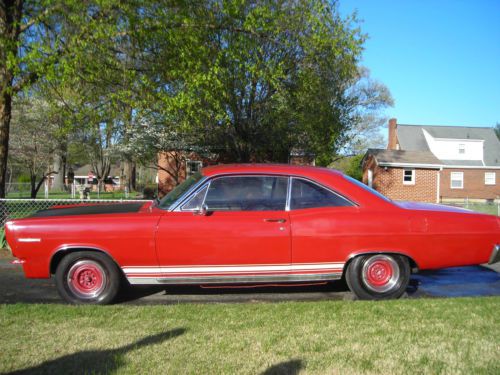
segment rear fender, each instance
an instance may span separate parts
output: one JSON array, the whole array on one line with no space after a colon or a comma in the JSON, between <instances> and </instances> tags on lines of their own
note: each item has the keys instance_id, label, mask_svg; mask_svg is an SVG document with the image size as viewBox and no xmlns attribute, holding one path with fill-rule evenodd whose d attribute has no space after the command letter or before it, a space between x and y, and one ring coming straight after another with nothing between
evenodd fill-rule
<instances>
[{"instance_id":1,"label":"rear fender","mask_svg":"<svg viewBox=\"0 0 500 375\"><path fill-rule=\"evenodd\" d=\"M355 257L364 255L379 254L393 254L397 255L404 256L409 260L412 273L418 272L419 266L417 262L407 252L398 250L358 250L360 251L355 251L351 253L348 257L344 267L344 273L347 268L349 264Z\"/></svg>"}]
</instances>

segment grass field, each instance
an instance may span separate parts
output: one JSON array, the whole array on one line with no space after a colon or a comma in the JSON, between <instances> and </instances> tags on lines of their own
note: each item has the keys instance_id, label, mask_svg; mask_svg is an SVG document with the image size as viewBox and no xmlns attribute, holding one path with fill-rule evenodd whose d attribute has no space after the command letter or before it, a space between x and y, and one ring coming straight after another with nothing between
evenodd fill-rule
<instances>
[{"instance_id":1,"label":"grass field","mask_svg":"<svg viewBox=\"0 0 500 375\"><path fill-rule=\"evenodd\" d=\"M499 204L470 204L465 208L467 208L474 211L486 213L488 214L500 216L500 209Z\"/></svg>"},{"instance_id":2,"label":"grass field","mask_svg":"<svg viewBox=\"0 0 500 375\"><path fill-rule=\"evenodd\" d=\"M156 306L130 306L80 307L60 305L0 305L0 372L26 370L19 373L114 373L273 374L309 373L314 374L356 374L361 373L418 374L500 374L500 297L475 298L401 300L375 303L343 301L266 303L244 304L191 304Z\"/></svg>"}]
</instances>

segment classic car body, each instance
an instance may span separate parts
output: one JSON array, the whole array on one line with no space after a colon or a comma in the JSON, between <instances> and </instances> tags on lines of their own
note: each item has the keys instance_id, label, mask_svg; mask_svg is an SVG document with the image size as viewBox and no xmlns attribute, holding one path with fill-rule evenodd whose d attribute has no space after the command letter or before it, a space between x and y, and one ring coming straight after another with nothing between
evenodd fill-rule
<instances>
[{"instance_id":1,"label":"classic car body","mask_svg":"<svg viewBox=\"0 0 500 375\"><path fill-rule=\"evenodd\" d=\"M6 223L6 237L14 256L18 258L27 278L48 278L54 274L60 295L72 303L107 303L112 301L124 277L130 284L231 284L336 280L345 277L350 288L358 297L369 299L396 298L403 294L412 271L495 262L500 260L500 221L498 217L440 205L393 202L362 184L332 169L283 165L255 164L251 165L223 165L205 168L202 173L192 177L158 202L59 207L39 212L28 218L11 220Z\"/></svg>"}]
</instances>

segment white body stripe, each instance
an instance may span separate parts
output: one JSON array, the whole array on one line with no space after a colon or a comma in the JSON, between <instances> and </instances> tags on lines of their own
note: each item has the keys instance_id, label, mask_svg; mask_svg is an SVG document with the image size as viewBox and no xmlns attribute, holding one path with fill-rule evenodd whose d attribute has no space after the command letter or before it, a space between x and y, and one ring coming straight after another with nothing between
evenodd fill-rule
<instances>
[{"instance_id":1,"label":"white body stripe","mask_svg":"<svg viewBox=\"0 0 500 375\"><path fill-rule=\"evenodd\" d=\"M266 265L224 266L220 265L204 266L183 266L177 267L171 266L149 267L123 267L122 269L127 276L151 274L171 274L194 273L198 274L209 273L214 273L221 274L242 272L246 273L259 272L284 272L326 270L343 270L344 263L315 263L311 264L294 264L272 265Z\"/></svg>"},{"instance_id":2,"label":"white body stripe","mask_svg":"<svg viewBox=\"0 0 500 375\"><path fill-rule=\"evenodd\" d=\"M16 241L21 242L27 242L25 243L32 242L41 242L41 238L20 238Z\"/></svg>"}]
</instances>

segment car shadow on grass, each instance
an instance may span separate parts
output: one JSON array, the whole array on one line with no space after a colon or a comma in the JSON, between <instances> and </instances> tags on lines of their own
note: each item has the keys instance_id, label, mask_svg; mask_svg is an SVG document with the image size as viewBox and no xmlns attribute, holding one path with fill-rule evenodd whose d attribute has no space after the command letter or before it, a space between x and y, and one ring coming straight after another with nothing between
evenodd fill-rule
<instances>
[{"instance_id":1,"label":"car shadow on grass","mask_svg":"<svg viewBox=\"0 0 500 375\"><path fill-rule=\"evenodd\" d=\"M83 351L63 356L56 359L47 361L35 366L22 370L18 370L8 373L10 375L59 374L74 374L78 373L101 374L106 374L113 373L125 364L124 355L128 352L147 346L158 344L184 334L186 330L183 328L179 328L154 335L148 336L138 341L115 349Z\"/></svg>"},{"instance_id":2,"label":"car shadow on grass","mask_svg":"<svg viewBox=\"0 0 500 375\"><path fill-rule=\"evenodd\" d=\"M279 363L270 367L260 374L263 375L295 375L299 374L300 370L304 368L302 360L298 359L294 359L289 361Z\"/></svg>"}]
</instances>

